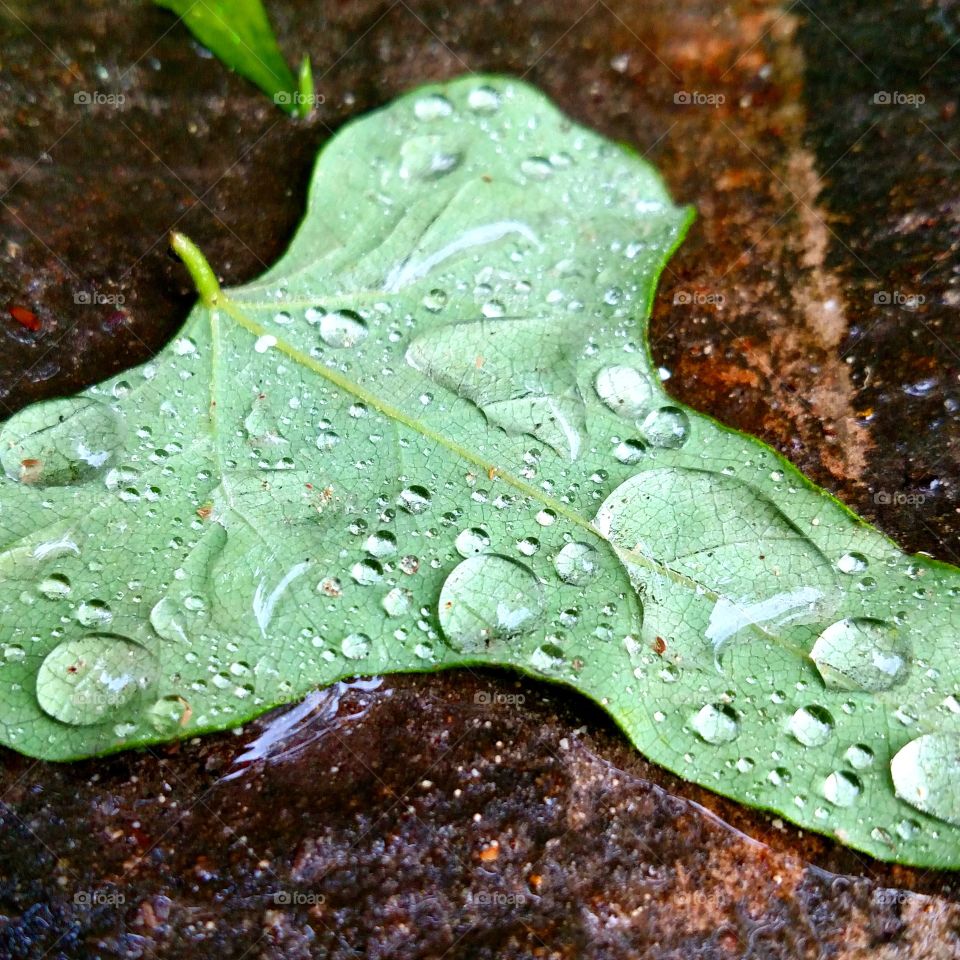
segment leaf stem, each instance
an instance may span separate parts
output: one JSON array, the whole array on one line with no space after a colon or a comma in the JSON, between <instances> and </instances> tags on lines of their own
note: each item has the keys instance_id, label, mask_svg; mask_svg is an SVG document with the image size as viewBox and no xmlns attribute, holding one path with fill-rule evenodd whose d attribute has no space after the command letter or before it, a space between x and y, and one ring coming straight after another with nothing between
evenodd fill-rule
<instances>
[{"instance_id":1,"label":"leaf stem","mask_svg":"<svg viewBox=\"0 0 960 960\"><path fill-rule=\"evenodd\" d=\"M187 267L201 300L205 306L210 307L216 304L220 293L220 286L214 273L207 260L197 245L183 234L173 230L170 235L170 245Z\"/></svg>"}]
</instances>

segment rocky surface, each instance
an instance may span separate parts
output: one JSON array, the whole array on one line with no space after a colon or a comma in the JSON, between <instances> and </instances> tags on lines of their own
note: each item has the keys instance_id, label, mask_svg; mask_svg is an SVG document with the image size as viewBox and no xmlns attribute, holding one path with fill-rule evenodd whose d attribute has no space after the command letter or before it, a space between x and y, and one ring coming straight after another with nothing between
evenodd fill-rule
<instances>
[{"instance_id":1,"label":"rocky surface","mask_svg":"<svg viewBox=\"0 0 960 960\"><path fill-rule=\"evenodd\" d=\"M398 2L270 3L290 60L309 50L324 103L309 123L295 123L194 45L169 14L139 3L0 3L0 413L81 386L148 357L172 334L193 301L186 275L165 249L173 225L198 240L227 283L249 279L277 257L296 224L315 151L345 119L421 82L478 69L526 75L578 119L640 148L664 173L677 199L697 204L700 220L664 276L653 318L652 343L678 397L774 444L809 474L904 544L956 561L958 242L957 5L945 0L912 6L802 3L604 0L550 4ZM681 783L633 754L605 719L585 702L501 675L462 673L386 680L316 696L298 712L265 718L242 732L91 763L55 767L0 753L0 955L15 957L848 957L952 957L960 954L956 879L881 865Z\"/></svg>"}]
</instances>

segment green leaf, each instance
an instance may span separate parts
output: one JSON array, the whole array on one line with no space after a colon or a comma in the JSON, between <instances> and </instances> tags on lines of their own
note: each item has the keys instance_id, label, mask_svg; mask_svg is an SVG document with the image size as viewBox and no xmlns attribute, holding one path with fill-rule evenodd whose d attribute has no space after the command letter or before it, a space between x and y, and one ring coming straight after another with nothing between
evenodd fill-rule
<instances>
[{"instance_id":1,"label":"green leaf","mask_svg":"<svg viewBox=\"0 0 960 960\"><path fill-rule=\"evenodd\" d=\"M347 127L325 148L313 178L306 217L287 254L264 277L244 287L222 292L198 250L181 236L174 242L196 279L202 297L179 336L151 363L69 398L27 408L1 428L0 642L1 740L32 756L63 760L228 727L344 676L491 664L565 683L601 703L646 756L689 779L886 859L942 866L960 866L960 811L955 787L960 725L956 568L906 556L766 447L678 404L664 392L643 340L657 277L687 228L692 212L673 205L656 173L637 155L571 123L534 90L512 79L469 77L416 92Z\"/></svg>"},{"instance_id":2,"label":"green leaf","mask_svg":"<svg viewBox=\"0 0 960 960\"><path fill-rule=\"evenodd\" d=\"M285 110L295 115L299 112L297 92L299 87L279 48L266 12L260 0L154 0L155 4L175 12L199 41L230 67L255 84ZM302 75L301 83L308 82Z\"/></svg>"}]
</instances>

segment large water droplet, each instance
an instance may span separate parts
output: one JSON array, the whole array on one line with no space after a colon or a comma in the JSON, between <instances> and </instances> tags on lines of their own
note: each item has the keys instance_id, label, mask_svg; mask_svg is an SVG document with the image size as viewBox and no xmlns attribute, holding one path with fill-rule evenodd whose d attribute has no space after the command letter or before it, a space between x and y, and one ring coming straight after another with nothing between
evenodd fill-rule
<instances>
[{"instance_id":1,"label":"large water droplet","mask_svg":"<svg viewBox=\"0 0 960 960\"><path fill-rule=\"evenodd\" d=\"M826 799L835 805L841 807L849 807L855 802L862 792L862 783L856 775L848 771L835 771L828 775L823 784L823 794Z\"/></svg>"},{"instance_id":2,"label":"large water droplet","mask_svg":"<svg viewBox=\"0 0 960 960\"><path fill-rule=\"evenodd\" d=\"M665 406L648 414L644 420L641 429L645 438L652 446L664 448L677 448L683 445L688 438L690 427L689 419L686 413L678 408L669 406Z\"/></svg>"},{"instance_id":3,"label":"large water droplet","mask_svg":"<svg viewBox=\"0 0 960 960\"><path fill-rule=\"evenodd\" d=\"M460 651L484 651L492 643L525 633L532 629L543 613L544 601L542 587L534 574L523 564L495 554L483 554L463 560L448 576L442 588L439 601L439 620L444 633L451 646Z\"/></svg>"},{"instance_id":4,"label":"large water droplet","mask_svg":"<svg viewBox=\"0 0 960 960\"><path fill-rule=\"evenodd\" d=\"M960 735L945 733L929 733L910 741L891 760L891 772L896 795L917 809L960 827Z\"/></svg>"},{"instance_id":5,"label":"large water droplet","mask_svg":"<svg viewBox=\"0 0 960 960\"><path fill-rule=\"evenodd\" d=\"M821 745L829 738L833 731L834 723L832 715L824 708L817 705L808 705L797 710L790 719L789 728L792 735L804 746L812 747Z\"/></svg>"},{"instance_id":6,"label":"large water droplet","mask_svg":"<svg viewBox=\"0 0 960 960\"><path fill-rule=\"evenodd\" d=\"M7 476L14 480L40 486L60 486L87 480L100 473L108 466L122 442L121 428L115 414L103 403L84 397L77 397L31 405L12 417L0 430L0 461Z\"/></svg>"},{"instance_id":7,"label":"large water droplet","mask_svg":"<svg viewBox=\"0 0 960 960\"><path fill-rule=\"evenodd\" d=\"M366 321L358 314L352 310L345 309L324 313L319 320L319 334L325 344L334 348L347 348L354 347L365 339L368 333Z\"/></svg>"},{"instance_id":8,"label":"large water droplet","mask_svg":"<svg viewBox=\"0 0 960 960\"><path fill-rule=\"evenodd\" d=\"M858 618L837 621L825 629L814 644L810 655L826 685L834 689L863 690L872 692L890 689L906 677L908 652L906 642L894 625L874 619Z\"/></svg>"},{"instance_id":9,"label":"large water droplet","mask_svg":"<svg viewBox=\"0 0 960 960\"><path fill-rule=\"evenodd\" d=\"M565 545L556 556L554 563L558 574L563 581L578 586L585 585L595 578L599 571L600 556L596 548L586 542L572 542Z\"/></svg>"},{"instance_id":10,"label":"large water droplet","mask_svg":"<svg viewBox=\"0 0 960 960\"><path fill-rule=\"evenodd\" d=\"M633 420L641 416L653 397L653 389L649 381L640 371L631 367L615 365L601 369L597 375L595 383L596 392L605 405L614 412L628 419Z\"/></svg>"},{"instance_id":11,"label":"large water droplet","mask_svg":"<svg viewBox=\"0 0 960 960\"><path fill-rule=\"evenodd\" d=\"M705 742L715 745L731 742L739 735L739 722L736 712L727 704L706 704L691 718L691 725L697 733Z\"/></svg>"},{"instance_id":12,"label":"large water droplet","mask_svg":"<svg viewBox=\"0 0 960 960\"><path fill-rule=\"evenodd\" d=\"M42 579L38 587L39 592L48 599L55 600L64 599L70 595L71 591L71 584L69 578L62 574L52 573Z\"/></svg>"},{"instance_id":13,"label":"large water droplet","mask_svg":"<svg viewBox=\"0 0 960 960\"><path fill-rule=\"evenodd\" d=\"M65 723L76 725L89 725L103 721L134 701L153 681L155 674L155 661L143 647L123 637L107 634L95 634L64 641L48 654L39 668L37 679L37 700L44 712Z\"/></svg>"},{"instance_id":14,"label":"large water droplet","mask_svg":"<svg viewBox=\"0 0 960 960\"><path fill-rule=\"evenodd\" d=\"M860 553L852 552L841 556L837 562L837 566L840 571L846 574L856 574L861 573L867 570L869 564L867 558Z\"/></svg>"}]
</instances>

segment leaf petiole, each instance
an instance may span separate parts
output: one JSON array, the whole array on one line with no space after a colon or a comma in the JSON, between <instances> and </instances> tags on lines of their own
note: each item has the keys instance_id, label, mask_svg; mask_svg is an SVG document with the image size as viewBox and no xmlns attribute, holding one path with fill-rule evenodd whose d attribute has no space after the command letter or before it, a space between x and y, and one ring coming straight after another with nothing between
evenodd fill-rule
<instances>
[{"instance_id":1,"label":"leaf petiole","mask_svg":"<svg viewBox=\"0 0 960 960\"><path fill-rule=\"evenodd\" d=\"M205 306L210 307L217 303L220 292L220 287L215 274L206 258L197 245L183 234L175 231L170 233L170 245L187 267L201 300Z\"/></svg>"}]
</instances>

